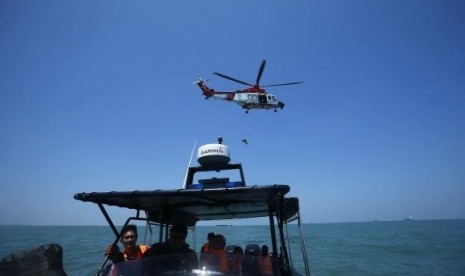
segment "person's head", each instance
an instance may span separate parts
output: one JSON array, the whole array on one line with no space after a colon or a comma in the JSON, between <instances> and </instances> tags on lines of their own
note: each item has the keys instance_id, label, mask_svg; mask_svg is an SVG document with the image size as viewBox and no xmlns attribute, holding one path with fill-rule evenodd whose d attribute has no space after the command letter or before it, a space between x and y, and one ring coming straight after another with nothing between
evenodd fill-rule
<instances>
[{"instance_id":1,"label":"person's head","mask_svg":"<svg viewBox=\"0 0 465 276\"><path fill-rule=\"evenodd\" d=\"M137 226L132 224L130 224L123 228L121 232L122 233L120 239L121 243L123 244L125 248L130 248L136 246L137 239L138 237L137 230Z\"/></svg>"},{"instance_id":2,"label":"person's head","mask_svg":"<svg viewBox=\"0 0 465 276\"><path fill-rule=\"evenodd\" d=\"M267 245L263 245L261 248L262 257L263 256L268 256L269 249Z\"/></svg>"},{"instance_id":3,"label":"person's head","mask_svg":"<svg viewBox=\"0 0 465 276\"><path fill-rule=\"evenodd\" d=\"M213 232L210 232L209 234L208 232L207 239L209 243L213 243L215 235Z\"/></svg>"},{"instance_id":4,"label":"person's head","mask_svg":"<svg viewBox=\"0 0 465 276\"><path fill-rule=\"evenodd\" d=\"M213 249L216 250L220 249L224 249L225 245L226 245L226 241L224 236L220 234L216 234L213 241Z\"/></svg>"},{"instance_id":5,"label":"person's head","mask_svg":"<svg viewBox=\"0 0 465 276\"><path fill-rule=\"evenodd\" d=\"M185 225L181 224L174 224L170 229L169 239L169 243L170 249L178 249L182 248L185 244L185 240L187 236L187 228Z\"/></svg>"}]
</instances>

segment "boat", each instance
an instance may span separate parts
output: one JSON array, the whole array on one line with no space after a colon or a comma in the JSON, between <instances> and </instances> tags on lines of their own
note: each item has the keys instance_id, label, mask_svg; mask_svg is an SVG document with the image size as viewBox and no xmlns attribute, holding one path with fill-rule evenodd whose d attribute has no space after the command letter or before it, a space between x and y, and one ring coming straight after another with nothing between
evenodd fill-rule
<instances>
[{"instance_id":1,"label":"boat","mask_svg":"<svg viewBox=\"0 0 465 276\"><path fill-rule=\"evenodd\" d=\"M0 275L42 275L65 276L67 275L63 267L63 249L60 244L53 243L48 244L44 244L37 247L24 249L15 251L0 260Z\"/></svg>"},{"instance_id":2,"label":"boat","mask_svg":"<svg viewBox=\"0 0 465 276\"><path fill-rule=\"evenodd\" d=\"M134 210L135 215L128 218L123 227L135 221L143 221L150 230L146 232L156 236L156 241L163 242L168 238L168 230L170 226L181 221L194 233L199 222L221 223L223 221L236 221L253 218L265 218L269 226L269 241L273 270L273 275L310 275L309 267L302 227L298 197L285 196L290 190L290 186L283 184L257 185L246 185L243 169L241 163L230 163L229 147L223 144L221 136L217 143L204 145L198 148L198 158L199 166L188 166L184 182L181 188L168 190L89 192L75 193L74 198L80 201L94 203L99 207L115 236L114 244L118 244L120 233L108 213L107 208L113 206ZM297 271L294 265L288 238L288 229L287 225L292 222L298 226L293 228L300 240L300 253L303 260L302 271ZM200 268L191 270L171 271L169 275L220 275L219 271L213 271ZM111 261L105 258L97 271L97 275L104 275ZM224 173L234 175L238 178L231 182L230 177L216 177ZM251 243L244 248L251 248L258 245ZM199 179L206 176L211 178ZM230 273L226 275L240 275ZM246 252L244 258L248 258Z\"/></svg>"}]
</instances>

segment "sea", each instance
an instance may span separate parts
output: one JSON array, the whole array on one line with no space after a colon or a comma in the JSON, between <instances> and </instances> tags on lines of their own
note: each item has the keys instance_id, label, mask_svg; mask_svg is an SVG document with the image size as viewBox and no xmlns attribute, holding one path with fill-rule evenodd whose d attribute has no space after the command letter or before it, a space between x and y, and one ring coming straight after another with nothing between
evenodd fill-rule
<instances>
[{"instance_id":1,"label":"sea","mask_svg":"<svg viewBox=\"0 0 465 276\"><path fill-rule=\"evenodd\" d=\"M350 223L321 223L303 224L302 226L309 267L311 275L465 275L465 220L410 220L406 221L377 221ZM95 275L104 258L104 248L114 241L115 237L109 226L0 226L0 258L22 249L35 248L42 244L57 243L62 245L64 268L68 275ZM227 243L244 246L249 243L266 244L269 239L268 226L259 225L242 226L218 225L216 226L198 226L189 236L187 241L198 251L205 241L208 232L220 233L226 237ZM290 256L296 269L304 274L304 264L300 247L302 243L297 235L290 235ZM140 226L139 233L139 243L144 235L147 228ZM298 225L292 224L288 226L289 233L296 232Z\"/></svg>"}]
</instances>

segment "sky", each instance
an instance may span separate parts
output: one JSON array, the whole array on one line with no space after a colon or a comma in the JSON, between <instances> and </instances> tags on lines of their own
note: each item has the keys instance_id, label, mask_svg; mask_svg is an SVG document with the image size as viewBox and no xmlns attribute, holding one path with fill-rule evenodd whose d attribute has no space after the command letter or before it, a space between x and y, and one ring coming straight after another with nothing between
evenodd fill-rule
<instances>
[{"instance_id":1,"label":"sky","mask_svg":"<svg viewBox=\"0 0 465 276\"><path fill-rule=\"evenodd\" d=\"M396 0L255 1L192 1L54 0L34 1L0 1L0 210L0 224L65 225L107 225L97 205L72 199L75 193L167 189L181 188L192 147L214 142L221 135L231 151L231 162L243 164L247 184L287 184L291 186L290 196L299 196L303 223L312 223L401 220L408 216L418 219L465 219L465 1ZM247 114L233 103L204 98L193 82L202 76L214 90L227 91L245 87L212 74L219 72L247 82L254 82L262 59L268 61L260 84L304 81L301 85L274 87L266 89L287 105L282 111L253 110ZM125 211L120 208L109 208L117 223L124 222ZM246 137L248 146L241 142Z\"/></svg>"}]
</instances>

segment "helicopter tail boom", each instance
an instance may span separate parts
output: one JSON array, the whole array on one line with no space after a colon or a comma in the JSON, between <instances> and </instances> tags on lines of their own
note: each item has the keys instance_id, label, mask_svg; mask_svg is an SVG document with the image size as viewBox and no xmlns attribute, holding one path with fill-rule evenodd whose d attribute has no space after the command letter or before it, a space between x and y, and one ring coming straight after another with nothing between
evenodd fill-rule
<instances>
[{"instance_id":1,"label":"helicopter tail boom","mask_svg":"<svg viewBox=\"0 0 465 276\"><path fill-rule=\"evenodd\" d=\"M202 91L202 93L206 98L207 100L210 96L211 98L214 94L214 90L210 88L205 84L205 80L204 80L200 78L198 81L197 81L193 83L199 86L199 87Z\"/></svg>"}]
</instances>

